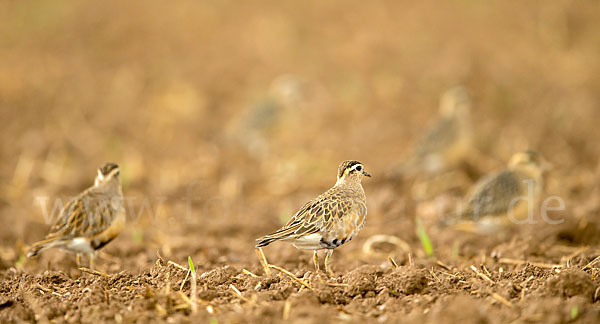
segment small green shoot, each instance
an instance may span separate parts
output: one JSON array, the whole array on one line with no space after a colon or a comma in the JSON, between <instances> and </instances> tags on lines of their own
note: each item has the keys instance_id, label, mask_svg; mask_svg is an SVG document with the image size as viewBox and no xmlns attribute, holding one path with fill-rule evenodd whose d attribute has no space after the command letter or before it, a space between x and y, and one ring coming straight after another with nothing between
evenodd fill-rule
<instances>
[{"instance_id":1,"label":"small green shoot","mask_svg":"<svg viewBox=\"0 0 600 324\"><path fill-rule=\"evenodd\" d=\"M422 221L419 217L416 217L417 233L418 236L424 249L427 256L428 257L433 257L434 255L433 247L430 239L426 231Z\"/></svg>"},{"instance_id":2,"label":"small green shoot","mask_svg":"<svg viewBox=\"0 0 600 324\"><path fill-rule=\"evenodd\" d=\"M193 262L190 256L188 256L188 263L191 270L192 276L195 276L195 270Z\"/></svg>"},{"instance_id":3,"label":"small green shoot","mask_svg":"<svg viewBox=\"0 0 600 324\"><path fill-rule=\"evenodd\" d=\"M135 231L134 229L132 236L133 234L133 241L137 243L141 243L142 242L144 238L144 234L142 230L138 229L136 229Z\"/></svg>"},{"instance_id":4,"label":"small green shoot","mask_svg":"<svg viewBox=\"0 0 600 324\"><path fill-rule=\"evenodd\" d=\"M20 269L22 268L25 262L26 258L27 257L23 254L20 254L18 258L15 263L15 268Z\"/></svg>"},{"instance_id":5,"label":"small green shoot","mask_svg":"<svg viewBox=\"0 0 600 324\"><path fill-rule=\"evenodd\" d=\"M190 268L191 274L191 293L190 291L191 297L191 309L192 313L196 313L197 311L197 305L196 301L197 291L197 278L195 268L192 260L190 256L188 256L188 263Z\"/></svg>"},{"instance_id":6,"label":"small green shoot","mask_svg":"<svg viewBox=\"0 0 600 324\"><path fill-rule=\"evenodd\" d=\"M579 306L575 305L574 306L573 305L571 309L570 316L571 320L575 320L578 316L578 307Z\"/></svg>"},{"instance_id":7,"label":"small green shoot","mask_svg":"<svg viewBox=\"0 0 600 324\"><path fill-rule=\"evenodd\" d=\"M455 240L452 246L451 253L451 257L454 259L458 258L460 249L460 242Z\"/></svg>"}]
</instances>

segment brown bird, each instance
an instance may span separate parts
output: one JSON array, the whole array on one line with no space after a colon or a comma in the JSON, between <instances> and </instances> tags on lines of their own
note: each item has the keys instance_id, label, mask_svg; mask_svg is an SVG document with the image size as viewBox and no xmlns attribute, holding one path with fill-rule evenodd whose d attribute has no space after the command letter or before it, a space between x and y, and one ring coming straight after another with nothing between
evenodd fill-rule
<instances>
[{"instance_id":1,"label":"brown bird","mask_svg":"<svg viewBox=\"0 0 600 324\"><path fill-rule=\"evenodd\" d=\"M361 183L364 176L372 176L364 170L364 166L359 161L345 161L338 166L337 180L336 184L324 193L304 205L289 221L284 227L270 234L258 239L257 247L263 247L275 241L284 241L289 242L298 249L314 251L313 261L318 271L319 267L317 251L323 249L327 249L325 260L325 271L333 277L333 273L328 265L334 249L349 241L357 235L364 225L367 213L366 198Z\"/></svg>"},{"instance_id":2,"label":"brown bird","mask_svg":"<svg viewBox=\"0 0 600 324\"><path fill-rule=\"evenodd\" d=\"M466 231L483 233L490 232L517 222L521 222L529 217L533 207L537 206L543 187L543 171L547 170L550 164L538 153L530 150L513 154L506 169L488 175L475 184L464 201L462 211L452 215L444 220L444 225L452 225L453 228Z\"/></svg>"},{"instance_id":3,"label":"brown bird","mask_svg":"<svg viewBox=\"0 0 600 324\"><path fill-rule=\"evenodd\" d=\"M435 123L425 130L421 137L415 144L407 161L398 167L392 172L394 176L400 176L406 174L411 175L417 173L434 174L456 166L466 158L472 147L472 129L470 121L470 98L465 88L457 86L446 91L440 98L440 117Z\"/></svg>"},{"instance_id":4,"label":"brown bird","mask_svg":"<svg viewBox=\"0 0 600 324\"><path fill-rule=\"evenodd\" d=\"M90 269L94 266L95 251L101 248L118 236L125 224L125 211L122 204L123 196L121 182L119 175L119 166L113 163L108 163L99 169L93 186L87 189L70 201L61 211L59 217L53 225L44 240L34 243L26 256L31 257L48 248L57 248L76 253L79 266L80 254L88 254L90 261Z\"/></svg>"}]
</instances>

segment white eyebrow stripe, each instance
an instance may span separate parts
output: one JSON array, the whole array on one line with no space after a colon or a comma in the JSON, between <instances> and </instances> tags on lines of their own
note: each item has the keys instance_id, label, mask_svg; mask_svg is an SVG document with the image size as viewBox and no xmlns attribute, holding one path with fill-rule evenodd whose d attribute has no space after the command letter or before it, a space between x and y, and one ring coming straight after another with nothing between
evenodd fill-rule
<instances>
[{"instance_id":1,"label":"white eyebrow stripe","mask_svg":"<svg viewBox=\"0 0 600 324\"><path fill-rule=\"evenodd\" d=\"M109 174L109 175L113 176L120 171L118 167L112 170L111 171Z\"/></svg>"},{"instance_id":2,"label":"white eyebrow stripe","mask_svg":"<svg viewBox=\"0 0 600 324\"><path fill-rule=\"evenodd\" d=\"M355 169L359 166L362 166L362 164L358 163L360 164L357 164L351 167L349 170L350 171L357 170Z\"/></svg>"}]
</instances>

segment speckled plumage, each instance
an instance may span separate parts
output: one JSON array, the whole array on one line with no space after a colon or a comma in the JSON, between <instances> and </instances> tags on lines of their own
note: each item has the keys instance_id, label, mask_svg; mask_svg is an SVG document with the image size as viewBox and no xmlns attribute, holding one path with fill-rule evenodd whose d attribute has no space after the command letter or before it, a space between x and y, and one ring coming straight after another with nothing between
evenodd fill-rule
<instances>
[{"instance_id":1,"label":"speckled plumage","mask_svg":"<svg viewBox=\"0 0 600 324\"><path fill-rule=\"evenodd\" d=\"M542 173L545 162L538 152L526 151L514 154L506 169L491 174L481 179L471 190L466 198L461 212L455 215L454 219L448 221L452 223L462 223L458 228L466 229L477 228L484 229L480 225L484 225L494 230L496 225L508 225L511 221L527 219L529 198L533 199L532 206L537 205L542 188Z\"/></svg>"},{"instance_id":2,"label":"speckled plumage","mask_svg":"<svg viewBox=\"0 0 600 324\"><path fill-rule=\"evenodd\" d=\"M34 243L31 247L27 257L33 257L45 249L54 247L79 254L84 253L90 255L90 263L93 263L94 251L106 245L119 234L125 223L125 212L122 202L123 197L118 166L113 163L108 163L98 170L98 175L93 186L85 190L66 204L44 240Z\"/></svg>"},{"instance_id":3,"label":"speckled plumage","mask_svg":"<svg viewBox=\"0 0 600 324\"><path fill-rule=\"evenodd\" d=\"M331 254L333 249L349 241L356 236L363 227L366 219L367 211L365 194L361 184L362 176L370 176L364 169L361 163L357 161L345 161L338 167L337 181L335 185L324 193L307 203L280 229L257 240L257 247L261 247L280 240L292 243L296 248L310 250L328 249L328 258ZM328 266L326 257L326 271Z\"/></svg>"},{"instance_id":4,"label":"speckled plumage","mask_svg":"<svg viewBox=\"0 0 600 324\"><path fill-rule=\"evenodd\" d=\"M400 173L413 173L417 172L434 173L441 171L458 164L466 157L470 150L472 139L472 133L469 115L470 107L470 99L466 90L462 87L453 87L445 92L440 99L440 118L428 128L424 132L413 148L412 154L404 165L400 170Z\"/></svg>"}]
</instances>

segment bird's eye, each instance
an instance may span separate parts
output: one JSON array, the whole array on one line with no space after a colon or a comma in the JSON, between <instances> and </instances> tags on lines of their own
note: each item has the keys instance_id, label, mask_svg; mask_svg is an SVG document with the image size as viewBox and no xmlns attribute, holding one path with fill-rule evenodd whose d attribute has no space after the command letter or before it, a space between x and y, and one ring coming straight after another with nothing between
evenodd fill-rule
<instances>
[{"instance_id":1,"label":"bird's eye","mask_svg":"<svg viewBox=\"0 0 600 324\"><path fill-rule=\"evenodd\" d=\"M362 172L362 166L360 165L355 168L355 169L360 172L361 170Z\"/></svg>"}]
</instances>

